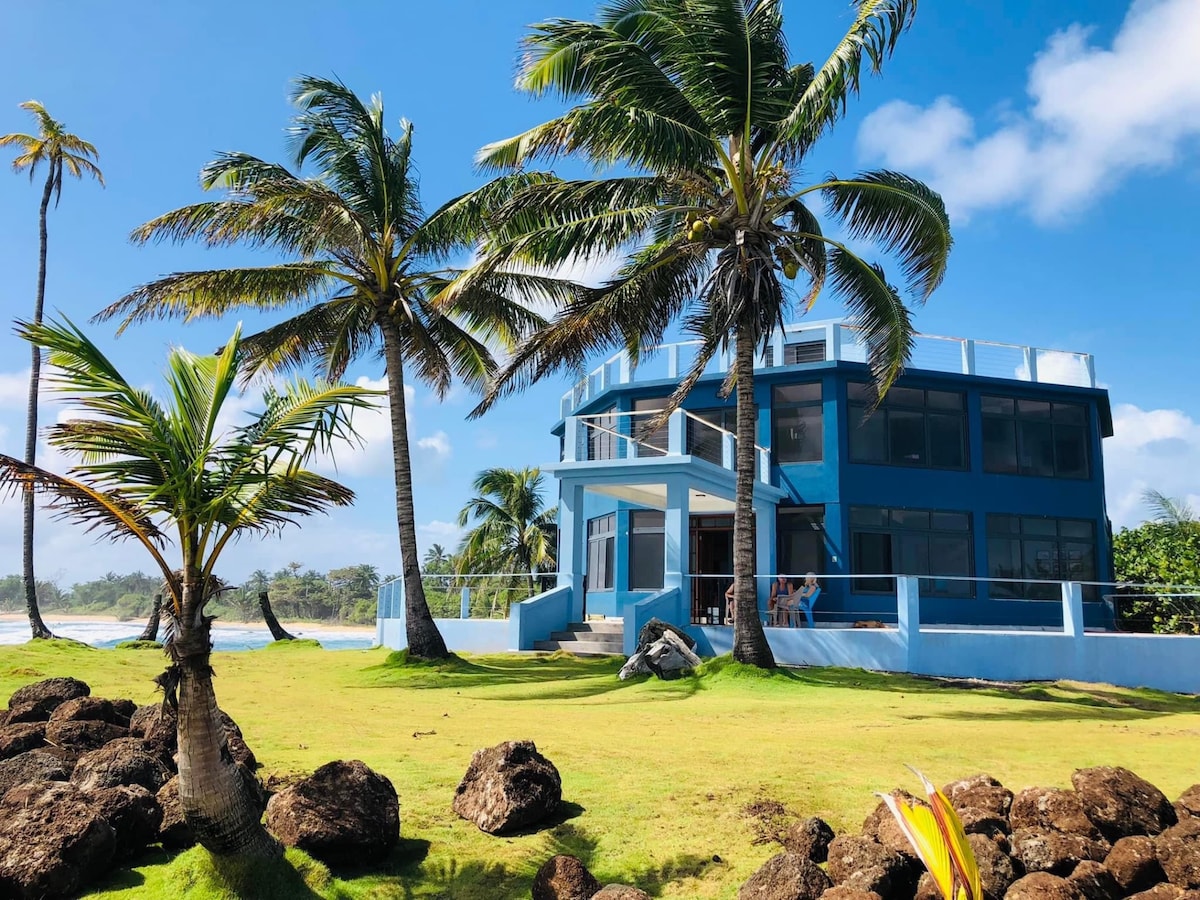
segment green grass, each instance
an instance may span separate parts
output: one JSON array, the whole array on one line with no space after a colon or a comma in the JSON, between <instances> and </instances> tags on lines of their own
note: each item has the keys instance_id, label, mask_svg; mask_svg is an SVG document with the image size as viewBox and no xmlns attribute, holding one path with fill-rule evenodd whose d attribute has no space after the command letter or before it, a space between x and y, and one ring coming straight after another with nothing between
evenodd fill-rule
<instances>
[{"instance_id":1,"label":"green grass","mask_svg":"<svg viewBox=\"0 0 1200 900\"><path fill-rule=\"evenodd\" d=\"M789 670L768 674L724 660L708 661L699 675L674 681L618 682L615 661L523 656L470 657L437 664L416 664L386 650L328 652L300 643L214 656L220 704L238 721L268 776L310 771L333 758L357 758L391 778L401 798L402 843L384 866L373 871L332 873L293 853L300 875L289 869L243 884L237 872L216 872L204 854L150 855L88 896L128 900L183 895L210 900L227 897L448 898L471 900L526 896L537 866L557 851L582 857L601 881L638 884L656 897L733 898L739 886L776 848L754 843L756 822L743 808L755 800L776 800L797 815L822 815L837 829L856 828L875 803L872 792L914 783L904 765L914 764L939 782L985 770L1015 789L1034 784L1066 785L1075 767L1103 764L1127 765L1175 797L1196 779L1191 761L1200 731L1200 700L1168 694L1077 684L994 685L944 682L837 669ZM450 811L453 791L475 749L507 739L531 738L561 771L567 808L562 822L542 832L507 838L487 837ZM34 678L70 674L88 681L98 696L156 700L151 678L164 664L158 653L105 651L54 642L0 649L0 697Z\"/></svg>"}]
</instances>

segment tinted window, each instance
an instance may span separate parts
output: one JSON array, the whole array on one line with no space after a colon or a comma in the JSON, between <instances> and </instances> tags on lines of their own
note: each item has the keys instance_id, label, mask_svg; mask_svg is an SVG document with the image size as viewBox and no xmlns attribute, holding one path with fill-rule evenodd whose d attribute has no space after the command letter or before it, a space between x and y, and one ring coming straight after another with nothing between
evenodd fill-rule
<instances>
[{"instance_id":1,"label":"tinted window","mask_svg":"<svg viewBox=\"0 0 1200 900\"><path fill-rule=\"evenodd\" d=\"M984 468L986 472L1002 474L1019 474L1045 477L1090 478L1088 444L1087 409L1081 404L985 396L981 398Z\"/></svg>"},{"instance_id":2,"label":"tinted window","mask_svg":"<svg viewBox=\"0 0 1200 900\"><path fill-rule=\"evenodd\" d=\"M1096 581L1097 573L1094 523L1087 520L1059 519L1025 516L988 515L988 576L997 579L1018 579L1014 582L996 580L990 583L992 596L1047 600L1057 600L1061 597L1059 584L1033 583L1021 579L1048 581ZM1084 599L1090 601L1100 600L1098 586L1084 584L1083 589Z\"/></svg>"},{"instance_id":3,"label":"tinted window","mask_svg":"<svg viewBox=\"0 0 1200 900\"><path fill-rule=\"evenodd\" d=\"M822 386L820 382L802 384L780 385L773 388L773 431L772 452L776 463L816 462L823 459L823 421Z\"/></svg>"},{"instance_id":4,"label":"tinted window","mask_svg":"<svg viewBox=\"0 0 1200 900\"><path fill-rule=\"evenodd\" d=\"M873 575L877 574L922 576L920 590L932 596L974 596L974 583L963 579L973 575L973 553L969 513L949 511L851 507L850 516L851 530L852 570L855 575ZM854 578L853 589L860 592L891 592L895 583L893 578Z\"/></svg>"},{"instance_id":5,"label":"tinted window","mask_svg":"<svg viewBox=\"0 0 1200 900\"><path fill-rule=\"evenodd\" d=\"M966 423L963 393L894 386L884 397L877 408L873 409L873 388L860 382L847 385L849 399L848 416L850 458L854 462L957 469L967 469Z\"/></svg>"}]
</instances>

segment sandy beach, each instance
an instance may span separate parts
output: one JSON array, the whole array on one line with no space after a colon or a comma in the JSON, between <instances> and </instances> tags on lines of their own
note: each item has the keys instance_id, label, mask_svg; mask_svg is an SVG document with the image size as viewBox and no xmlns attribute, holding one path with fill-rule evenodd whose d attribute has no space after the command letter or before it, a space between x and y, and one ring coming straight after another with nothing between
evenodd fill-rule
<instances>
[{"instance_id":1,"label":"sandy beach","mask_svg":"<svg viewBox=\"0 0 1200 900\"><path fill-rule=\"evenodd\" d=\"M280 620L285 629L298 631L315 630L373 637L377 631L374 626L343 624L319 621L297 620ZM69 624L75 622L108 623L134 625L144 624L145 620L137 619L121 619L112 615L84 614L64 614L51 611L43 611L43 619L51 626L56 623ZM228 620L217 620L213 625L214 629L227 628L267 630L267 626L262 621L239 622ZM0 613L0 622L23 622L27 620L26 614L21 612Z\"/></svg>"}]
</instances>

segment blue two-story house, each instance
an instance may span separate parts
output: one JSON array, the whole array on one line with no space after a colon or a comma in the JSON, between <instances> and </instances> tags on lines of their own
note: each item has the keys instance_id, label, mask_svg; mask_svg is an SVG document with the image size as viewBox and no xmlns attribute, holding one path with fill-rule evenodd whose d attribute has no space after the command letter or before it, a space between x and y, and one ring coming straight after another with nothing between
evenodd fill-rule
<instances>
[{"instance_id":1,"label":"blue two-story house","mask_svg":"<svg viewBox=\"0 0 1200 900\"><path fill-rule=\"evenodd\" d=\"M771 575L817 573L822 590L816 611L817 624L896 619L896 575L920 576L921 620L928 624L1035 626L1061 621L1059 581L1083 582L1084 617L1091 626L1108 620L1097 582L1111 582L1111 539L1104 498L1102 439L1113 433L1108 393L1097 387L1091 355L920 335L910 366L875 411L864 347L850 327L833 321L790 326L776 334L756 366L758 476L754 493L756 551L760 606L765 610ZM682 614L697 626L725 624L724 592L732 578L734 399L718 396L729 360L717 360L664 428L649 434L646 427L687 370L696 345L684 343L665 346L635 369L623 352L608 360L563 397L555 432L561 439L560 462L547 467L558 480L560 509L559 587L569 589L572 621L595 616L625 618L634 604L666 588L679 588Z\"/></svg>"}]
</instances>

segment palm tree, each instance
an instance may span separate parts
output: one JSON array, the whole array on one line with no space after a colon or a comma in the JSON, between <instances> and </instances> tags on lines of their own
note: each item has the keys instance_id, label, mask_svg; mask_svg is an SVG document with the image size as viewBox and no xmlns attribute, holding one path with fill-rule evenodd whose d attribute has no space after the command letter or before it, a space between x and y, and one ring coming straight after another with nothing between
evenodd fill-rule
<instances>
[{"instance_id":1,"label":"palm tree","mask_svg":"<svg viewBox=\"0 0 1200 900\"><path fill-rule=\"evenodd\" d=\"M451 557L442 544L434 543L427 550L423 560L423 564L427 572L436 573L450 563Z\"/></svg>"},{"instance_id":2,"label":"palm tree","mask_svg":"<svg viewBox=\"0 0 1200 900\"><path fill-rule=\"evenodd\" d=\"M916 0L855 0L852 26L820 68L788 59L780 0L607 0L594 22L557 19L532 26L521 55L518 87L538 97L549 92L577 102L564 115L480 150L478 161L487 171L520 173L499 177L490 190L512 196L489 207L490 238L463 286L505 268L558 266L565 262L621 252L626 262L598 289L578 291L547 328L517 351L474 414L479 414L498 398L561 368L578 369L596 352L623 346L635 361L653 348L676 319L701 342L695 363L670 400L668 411L679 405L717 352L735 350L725 392L737 391L734 658L767 668L775 664L755 608L752 494L755 472L754 357L794 307L806 312L827 284L848 308L849 317L866 343L879 392L886 391L910 355L914 333L907 307L879 264L864 259L849 243L873 242L898 258L907 291L920 304L941 283L952 243L941 197L915 179L884 170L802 184L799 176L812 147L838 121L866 66L878 71L915 15ZM616 177L570 181L523 168L564 155L580 157L601 170L623 167ZM835 234L828 234L811 204L822 198ZM646 426L653 431L665 421L666 412Z\"/></svg>"},{"instance_id":3,"label":"palm tree","mask_svg":"<svg viewBox=\"0 0 1200 900\"><path fill-rule=\"evenodd\" d=\"M36 325L43 321L48 239L47 221L50 202L53 196L56 207L61 197L64 171L79 179L86 173L104 185L103 175L93 160L98 160L98 152L92 144L67 131L62 123L50 117L42 104L34 99L19 105L35 117L39 134L11 133L0 137L0 147L15 146L19 153L12 165L15 172L28 171L31 183L42 163L46 164L47 173L39 210L39 261L36 296L32 321ZM26 605L33 639L54 638L42 619L38 605L34 570L34 496L30 494L24 498L23 517L23 576ZM31 370L27 406L27 423L24 461L32 466L36 460L36 449L41 353L35 345L31 350Z\"/></svg>"},{"instance_id":4,"label":"palm tree","mask_svg":"<svg viewBox=\"0 0 1200 900\"><path fill-rule=\"evenodd\" d=\"M48 351L56 385L66 400L87 410L88 418L60 422L48 431L49 443L79 460L66 477L0 454L0 486L13 493L33 491L50 497L49 509L99 534L139 542L156 562L166 583L165 618L170 667L157 680L178 710L179 794L183 811L199 842L215 854L280 855L280 848L261 826L261 809L244 774L228 755L212 683L210 619L205 606L223 588L214 570L229 541L252 534L274 534L300 517L353 502L352 490L303 467L317 452L327 452L336 441L355 438L348 418L353 410L370 406L373 392L346 385L297 382L265 391L263 411L247 424L227 428L220 416L245 360L237 331L219 355L198 358L179 348L171 352L167 370L170 404L127 381L110 361L72 324L20 325L21 335ZM168 562L165 549L173 530L179 561Z\"/></svg>"},{"instance_id":5,"label":"palm tree","mask_svg":"<svg viewBox=\"0 0 1200 900\"><path fill-rule=\"evenodd\" d=\"M455 377L480 387L496 368L485 340L511 344L542 320L510 297L542 300L566 295L566 288L555 279L499 272L475 279L449 303L438 299L459 272L443 264L451 253L472 246L479 198L450 205L429 219L421 207L412 159L412 125L402 121L400 137L392 138L385 129L383 103L378 94L365 104L341 82L304 76L296 82L292 100L299 109L291 129L296 169L313 162L319 170L308 178L241 152L222 154L201 172L204 187L227 189L225 199L186 206L150 221L133 233L135 242L199 240L211 246L241 244L272 249L289 260L264 267L178 273L138 288L103 311L97 318L123 317L122 326L163 315L189 319L222 315L242 305L266 310L302 305L300 314L245 340L256 367L274 370L316 365L325 377L340 379L351 361L368 353L382 356L386 369L409 652L423 658L443 658L448 652L426 604L418 563L405 394L406 369L442 397Z\"/></svg>"},{"instance_id":6,"label":"palm tree","mask_svg":"<svg viewBox=\"0 0 1200 900\"><path fill-rule=\"evenodd\" d=\"M527 579L529 596L537 592L536 574L541 571L552 571L555 564L556 509L546 509L543 492L544 478L539 468L510 469L490 468L479 473L472 484L477 494L459 511L458 524L463 528L475 522L462 540L459 550L458 572L519 573Z\"/></svg>"},{"instance_id":7,"label":"palm tree","mask_svg":"<svg viewBox=\"0 0 1200 900\"><path fill-rule=\"evenodd\" d=\"M1142 500L1151 510L1155 522L1177 528L1200 527L1200 515L1185 499L1169 497L1160 491L1152 489L1146 489L1142 495Z\"/></svg>"}]
</instances>

